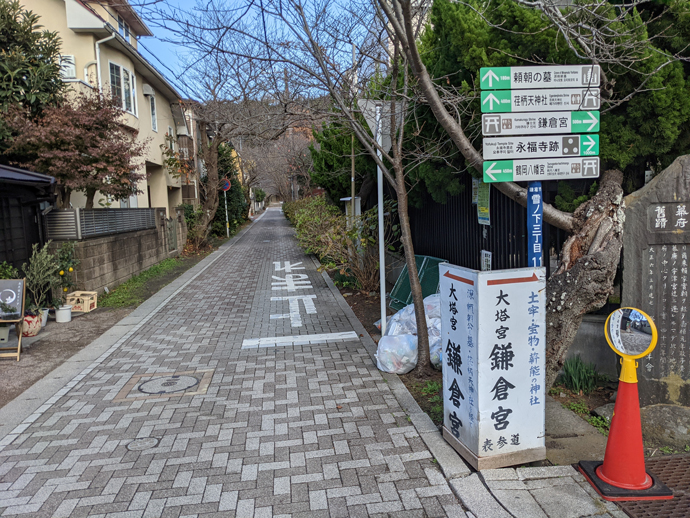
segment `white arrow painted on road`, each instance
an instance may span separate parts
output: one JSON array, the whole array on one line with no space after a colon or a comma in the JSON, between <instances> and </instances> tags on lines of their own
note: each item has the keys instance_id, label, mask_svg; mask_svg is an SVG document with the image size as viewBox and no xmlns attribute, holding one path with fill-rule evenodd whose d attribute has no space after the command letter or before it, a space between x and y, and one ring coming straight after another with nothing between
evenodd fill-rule
<instances>
[{"instance_id":1,"label":"white arrow painted on road","mask_svg":"<svg viewBox=\"0 0 690 518\"><path fill-rule=\"evenodd\" d=\"M596 144L596 141L589 136L587 136L588 141L583 142L584 145L588 146L587 153L591 152L593 148Z\"/></svg>"},{"instance_id":2,"label":"white arrow painted on road","mask_svg":"<svg viewBox=\"0 0 690 518\"><path fill-rule=\"evenodd\" d=\"M594 127L599 123L598 119L594 116L592 112L589 112L588 114L591 120L589 121L585 121L585 123L590 122L592 123L588 129L588 131L592 131Z\"/></svg>"},{"instance_id":3,"label":"white arrow painted on road","mask_svg":"<svg viewBox=\"0 0 690 518\"><path fill-rule=\"evenodd\" d=\"M490 109L493 110L493 106L494 102L499 103L500 105L500 103L499 99L494 96L493 94L489 94L486 98L483 103L484 105L488 100L490 103Z\"/></svg>"},{"instance_id":4,"label":"white arrow painted on road","mask_svg":"<svg viewBox=\"0 0 690 518\"><path fill-rule=\"evenodd\" d=\"M489 70L482 79L482 81L486 81L488 77L489 87L493 87L492 82L495 78L498 82L499 78L492 70Z\"/></svg>"},{"instance_id":5,"label":"white arrow painted on road","mask_svg":"<svg viewBox=\"0 0 690 518\"><path fill-rule=\"evenodd\" d=\"M497 164L496 162L495 162L494 161L491 165L485 172L493 181L496 181L496 178L490 173L496 173L501 172L493 169Z\"/></svg>"}]
</instances>

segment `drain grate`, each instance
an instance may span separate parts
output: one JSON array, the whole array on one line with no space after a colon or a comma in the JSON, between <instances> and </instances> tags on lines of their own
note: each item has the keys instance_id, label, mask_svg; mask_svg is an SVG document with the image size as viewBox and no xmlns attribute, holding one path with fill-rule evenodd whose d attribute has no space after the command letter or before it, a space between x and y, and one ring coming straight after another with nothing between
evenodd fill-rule
<instances>
[{"instance_id":1,"label":"drain grate","mask_svg":"<svg viewBox=\"0 0 690 518\"><path fill-rule=\"evenodd\" d=\"M199 381L196 377L185 375L187 376L175 376L157 377L149 381L143 382L138 388L139 391L146 394L168 394L185 391L198 385Z\"/></svg>"},{"instance_id":2,"label":"drain grate","mask_svg":"<svg viewBox=\"0 0 690 518\"><path fill-rule=\"evenodd\" d=\"M690 455L674 455L656 458L646 459L646 469L654 474L665 484L673 490L675 497L671 500L617 502L621 509L632 518L687 518L690 512Z\"/></svg>"},{"instance_id":3,"label":"drain grate","mask_svg":"<svg viewBox=\"0 0 690 518\"><path fill-rule=\"evenodd\" d=\"M112 401L117 402L125 402L146 399L152 400L159 399L177 397L202 395L206 393L213 376L214 370L199 370L194 371L155 373L133 375Z\"/></svg>"}]
</instances>

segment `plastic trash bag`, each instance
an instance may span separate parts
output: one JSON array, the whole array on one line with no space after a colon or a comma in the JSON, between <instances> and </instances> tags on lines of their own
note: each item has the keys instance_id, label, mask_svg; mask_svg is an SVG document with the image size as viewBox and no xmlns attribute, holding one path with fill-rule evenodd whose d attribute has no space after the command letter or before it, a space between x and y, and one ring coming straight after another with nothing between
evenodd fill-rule
<instances>
[{"instance_id":1,"label":"plastic trash bag","mask_svg":"<svg viewBox=\"0 0 690 518\"><path fill-rule=\"evenodd\" d=\"M440 295L434 294L424 298L424 307L428 330L430 355L430 360L434 368L441 371L442 363L441 322ZM417 328L414 304L410 304L392 316L387 318L387 324L385 336L413 335L417 336ZM380 329L380 319L375 325Z\"/></svg>"},{"instance_id":2,"label":"plastic trash bag","mask_svg":"<svg viewBox=\"0 0 690 518\"><path fill-rule=\"evenodd\" d=\"M430 361L433 367L438 370L441 370L442 366L442 353L441 328L441 318L433 318L431 319L427 319L427 323L429 339Z\"/></svg>"},{"instance_id":3,"label":"plastic trash bag","mask_svg":"<svg viewBox=\"0 0 690 518\"><path fill-rule=\"evenodd\" d=\"M385 372L397 374L404 374L409 372L414 369L417 363L418 356L417 343L417 337L413 335L404 334L393 336L384 336L379 340L376 356L378 369Z\"/></svg>"}]
</instances>

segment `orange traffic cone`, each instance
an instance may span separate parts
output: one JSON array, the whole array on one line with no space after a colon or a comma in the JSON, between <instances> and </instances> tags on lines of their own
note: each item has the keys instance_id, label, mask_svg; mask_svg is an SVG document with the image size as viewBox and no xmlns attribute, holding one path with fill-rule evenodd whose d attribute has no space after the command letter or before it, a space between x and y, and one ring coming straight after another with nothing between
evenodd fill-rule
<instances>
[{"instance_id":1,"label":"orange traffic cone","mask_svg":"<svg viewBox=\"0 0 690 518\"><path fill-rule=\"evenodd\" d=\"M673 498L673 492L653 475L646 472L645 467L636 370L636 361L632 358L624 356L616 401L603 463L594 461L580 461L578 468L594 488L604 499L612 501L657 500Z\"/></svg>"},{"instance_id":2,"label":"orange traffic cone","mask_svg":"<svg viewBox=\"0 0 690 518\"><path fill-rule=\"evenodd\" d=\"M613 486L628 489L639 490L648 489L654 483L645 470L644 454L639 404L638 387L637 383L628 383L620 380L603 464L596 469L596 473L601 480Z\"/></svg>"}]
</instances>

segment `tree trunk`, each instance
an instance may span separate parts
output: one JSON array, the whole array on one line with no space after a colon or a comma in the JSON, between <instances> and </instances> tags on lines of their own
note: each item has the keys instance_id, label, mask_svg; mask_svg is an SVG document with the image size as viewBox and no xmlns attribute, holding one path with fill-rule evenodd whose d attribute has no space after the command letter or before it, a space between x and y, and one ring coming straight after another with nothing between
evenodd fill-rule
<instances>
[{"instance_id":1,"label":"tree trunk","mask_svg":"<svg viewBox=\"0 0 690 518\"><path fill-rule=\"evenodd\" d=\"M70 204L71 190L63 185L58 185L56 192L57 196L56 203L57 207L61 209L70 209Z\"/></svg>"},{"instance_id":2,"label":"tree trunk","mask_svg":"<svg viewBox=\"0 0 690 518\"><path fill-rule=\"evenodd\" d=\"M87 188L86 191L86 196L85 209L93 209L94 201L96 190L91 188Z\"/></svg>"},{"instance_id":3,"label":"tree trunk","mask_svg":"<svg viewBox=\"0 0 690 518\"><path fill-rule=\"evenodd\" d=\"M428 378L432 371L430 359L428 329L425 315L422 289L418 274L408 215L408 197L405 182L404 171L401 164L396 164L395 169L397 186L396 190L398 205L398 212L401 229L401 236L414 306L417 329L418 351L418 361L413 373L419 379Z\"/></svg>"},{"instance_id":4,"label":"tree trunk","mask_svg":"<svg viewBox=\"0 0 690 518\"><path fill-rule=\"evenodd\" d=\"M552 386L564 362L566 354L576 335L584 314L603 306L613 291L613 282L619 262L622 243L625 204L623 200L623 191L621 186L623 175L620 171L610 170L602 176L599 190L593 198L579 207L574 214L575 230L563 246L559 269L547 280L546 378L546 391Z\"/></svg>"},{"instance_id":5,"label":"tree trunk","mask_svg":"<svg viewBox=\"0 0 690 518\"><path fill-rule=\"evenodd\" d=\"M219 199L218 190L219 192L218 155L218 147L221 143L219 139L210 140L203 134L201 143L203 151L204 163L207 174L206 186L202 205L203 215L199 223L204 232L204 239L208 234L211 223L218 207Z\"/></svg>"}]
</instances>

